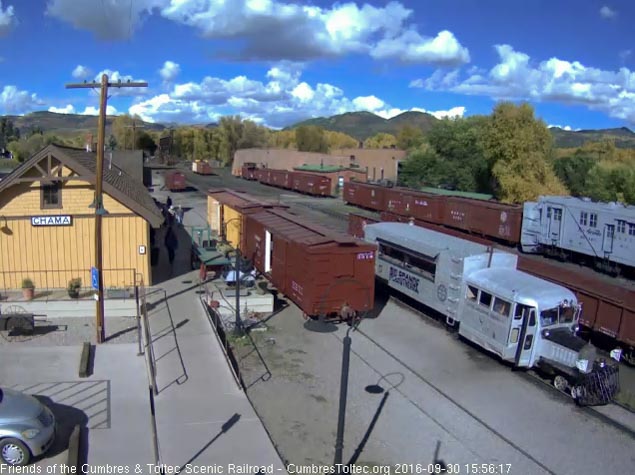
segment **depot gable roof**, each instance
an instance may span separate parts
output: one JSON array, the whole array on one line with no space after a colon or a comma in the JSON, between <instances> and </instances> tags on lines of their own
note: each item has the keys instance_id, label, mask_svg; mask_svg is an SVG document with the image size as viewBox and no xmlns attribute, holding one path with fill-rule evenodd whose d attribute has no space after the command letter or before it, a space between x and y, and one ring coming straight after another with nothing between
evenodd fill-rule
<instances>
[{"instance_id":1,"label":"depot gable roof","mask_svg":"<svg viewBox=\"0 0 635 475\"><path fill-rule=\"evenodd\" d=\"M103 176L103 192L107 194L147 221L154 227L159 227L164 219L161 212L145 187L137 180L115 165L104 167ZM48 158L54 158L66 167L72 170L85 180L94 185L96 181L96 153L74 148L51 144L46 147L16 168L0 182L0 192L18 182L29 170L36 169L43 173L42 169L38 164ZM51 180L55 182L55 177L42 176L43 181Z\"/></svg>"}]
</instances>

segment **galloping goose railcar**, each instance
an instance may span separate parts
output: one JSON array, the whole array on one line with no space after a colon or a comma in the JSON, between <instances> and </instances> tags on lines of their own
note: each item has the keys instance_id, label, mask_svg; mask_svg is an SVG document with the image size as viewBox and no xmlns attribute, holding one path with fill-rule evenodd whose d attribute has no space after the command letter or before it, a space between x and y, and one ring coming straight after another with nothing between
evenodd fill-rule
<instances>
[{"instance_id":1,"label":"galloping goose railcar","mask_svg":"<svg viewBox=\"0 0 635 475\"><path fill-rule=\"evenodd\" d=\"M365 240L378 245L376 264L376 275L391 287L445 315L447 325L455 327L460 335L520 368L539 368L552 376L554 384L559 390L568 390L577 402L584 405L603 404L610 402L619 389L617 365L608 365L597 359L594 348L576 335L581 309L573 292L563 287L516 270L517 256L468 241L426 229L402 223L379 223L364 226Z\"/></svg>"}]
</instances>

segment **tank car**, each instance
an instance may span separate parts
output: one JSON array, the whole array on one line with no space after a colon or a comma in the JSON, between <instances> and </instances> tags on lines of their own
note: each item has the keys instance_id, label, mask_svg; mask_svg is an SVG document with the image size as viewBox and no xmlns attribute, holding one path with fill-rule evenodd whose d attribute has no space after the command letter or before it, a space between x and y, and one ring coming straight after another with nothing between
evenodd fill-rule
<instances>
[{"instance_id":1,"label":"tank car","mask_svg":"<svg viewBox=\"0 0 635 475\"><path fill-rule=\"evenodd\" d=\"M619 388L618 365L598 358L594 347L576 335L581 309L573 292L563 287L517 270L517 255L495 250L479 244L415 226L399 223L376 223L364 227L365 240L377 244L376 276L390 287L441 313L449 326L455 327L460 335L518 368L535 368L548 375L559 390L568 391L580 405L606 404L613 399Z\"/></svg>"}]
</instances>

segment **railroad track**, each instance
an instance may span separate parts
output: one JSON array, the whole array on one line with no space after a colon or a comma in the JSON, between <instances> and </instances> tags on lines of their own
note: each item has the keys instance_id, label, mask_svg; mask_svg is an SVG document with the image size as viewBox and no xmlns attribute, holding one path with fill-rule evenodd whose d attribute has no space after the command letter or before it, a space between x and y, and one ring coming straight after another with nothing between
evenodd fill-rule
<instances>
[{"instance_id":1,"label":"railroad track","mask_svg":"<svg viewBox=\"0 0 635 475\"><path fill-rule=\"evenodd\" d=\"M420 374L378 342L361 330L357 331L379 349L388 355L423 382L445 397L462 410L472 416L472 413L451 397ZM543 378L532 370L528 371L518 371L514 373L519 376L544 388L549 392L573 403L573 399L570 394L558 390L547 380ZM591 406L586 406L582 407L578 407L579 410L617 429L630 437L635 439L635 431L626 425L604 414ZM428 321L443 325L437 318L432 317L413 306L399 299L393 298L393 301L398 305L404 307ZM635 413L635 411L624 405L613 401L610 405L631 414ZM480 421L477 416L473 416L475 420ZM458 338L456 332L451 334ZM484 422L483 425L490 429ZM493 428L492 432L497 433Z\"/></svg>"}]
</instances>

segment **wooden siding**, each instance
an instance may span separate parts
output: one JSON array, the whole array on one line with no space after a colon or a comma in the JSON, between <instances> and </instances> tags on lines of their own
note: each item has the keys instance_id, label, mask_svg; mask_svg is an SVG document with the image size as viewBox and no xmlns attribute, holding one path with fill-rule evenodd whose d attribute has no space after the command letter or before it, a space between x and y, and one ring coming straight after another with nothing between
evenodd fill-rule
<instances>
[{"instance_id":1,"label":"wooden siding","mask_svg":"<svg viewBox=\"0 0 635 475\"><path fill-rule=\"evenodd\" d=\"M222 231L220 228L220 210L221 206L219 202L215 199L208 195L207 200L207 210L208 214L207 218L207 222L211 229L213 231L220 235Z\"/></svg>"},{"instance_id":2,"label":"wooden siding","mask_svg":"<svg viewBox=\"0 0 635 475\"><path fill-rule=\"evenodd\" d=\"M90 269L94 264L94 210L88 206L93 202L94 193L93 188L88 182L70 181L62 185L62 209L40 209L40 182L16 184L5 190L0 197L0 216L5 216L7 221L0 219L0 288L19 288L23 278L28 277L32 279L37 289L66 288L69 279L81 277L83 287L90 287ZM118 287L134 285L135 272L141 274L146 285L151 283L149 229L148 223L108 195L104 195L104 206L110 214L103 217L103 263L105 287ZM40 215L70 215L74 218L71 226L32 226L30 217ZM146 254L140 256L138 248L145 245ZM71 170L65 169L62 175L67 176Z\"/></svg>"},{"instance_id":3,"label":"wooden siding","mask_svg":"<svg viewBox=\"0 0 635 475\"><path fill-rule=\"evenodd\" d=\"M226 238L229 244L234 248L240 247L240 239L242 231L242 225L243 215L229 206L223 205L223 210L222 214L223 218L223 225L226 231Z\"/></svg>"}]
</instances>

